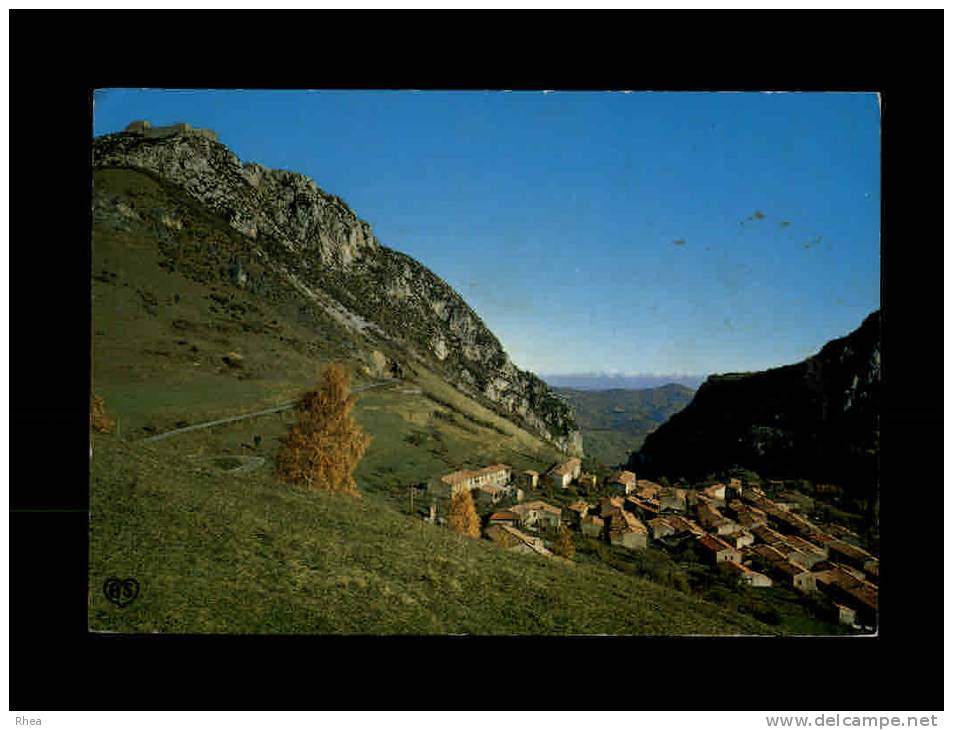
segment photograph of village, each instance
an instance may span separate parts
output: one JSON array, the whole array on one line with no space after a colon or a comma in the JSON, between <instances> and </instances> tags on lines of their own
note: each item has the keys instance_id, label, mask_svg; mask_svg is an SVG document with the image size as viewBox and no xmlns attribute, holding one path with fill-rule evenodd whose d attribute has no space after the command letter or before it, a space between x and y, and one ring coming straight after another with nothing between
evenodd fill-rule
<instances>
[{"instance_id":1,"label":"photograph of village","mask_svg":"<svg viewBox=\"0 0 953 730\"><path fill-rule=\"evenodd\" d=\"M879 577L880 259L879 101L876 94L209 91L102 89L93 96L89 630L99 632L185 634L847 636L877 634Z\"/></svg>"}]
</instances>

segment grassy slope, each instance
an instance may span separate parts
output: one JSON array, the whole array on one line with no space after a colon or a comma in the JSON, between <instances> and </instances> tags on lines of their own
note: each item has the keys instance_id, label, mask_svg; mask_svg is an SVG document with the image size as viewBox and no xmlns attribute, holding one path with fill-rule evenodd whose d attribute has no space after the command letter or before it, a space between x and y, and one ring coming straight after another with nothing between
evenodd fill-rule
<instances>
[{"instance_id":1,"label":"grassy slope","mask_svg":"<svg viewBox=\"0 0 953 730\"><path fill-rule=\"evenodd\" d=\"M694 391L684 386L671 384L660 387L636 390L619 389L601 390L579 390L567 388L556 388L557 392L572 405L578 422L583 432L586 455L596 461L608 466L623 464L627 461L630 453L640 448L646 435L691 401Z\"/></svg>"},{"instance_id":2,"label":"grassy slope","mask_svg":"<svg viewBox=\"0 0 953 730\"><path fill-rule=\"evenodd\" d=\"M468 542L407 517L409 486L455 468L504 461L518 469L547 467L558 457L551 447L464 396L418 364L405 383L362 393L355 414L374 440L356 475L366 498L358 502L299 492L271 480L270 462L292 414L278 414L185 434L151 445L126 442L177 426L251 411L289 400L314 382L321 362L344 358L358 373L377 344L359 340L316 311L304 312L294 300L275 303L219 281L202 283L161 267L153 232L133 220L126 231L98 225L93 230L93 387L119 422L122 438L97 438L91 485L91 628L107 630L221 632L569 632L702 633L766 631L767 627L665 588L597 566L574 567L508 554L487 543ZM97 176L95 183L109 195L124 196L134 187L140 209L182 207L143 175L117 173ZM120 612L101 595L102 580L111 575L135 575L143 584L142 598ZM231 476L189 457L255 453L269 460L263 468ZM230 233L195 210L189 223L211 230L222 247ZM241 369L228 366L221 358L233 351L244 357Z\"/></svg>"},{"instance_id":3,"label":"grassy slope","mask_svg":"<svg viewBox=\"0 0 953 730\"><path fill-rule=\"evenodd\" d=\"M358 499L298 490L274 481L267 470L235 475L197 468L159 448L96 435L91 477L90 629L106 631L224 633L473 633L477 634L570 633L766 633L767 626L649 582L595 565L576 565L507 552L488 542L467 539L388 509L382 498L371 494ZM108 576L135 576L143 586L139 599L121 610L108 603L100 589Z\"/></svg>"}]
</instances>

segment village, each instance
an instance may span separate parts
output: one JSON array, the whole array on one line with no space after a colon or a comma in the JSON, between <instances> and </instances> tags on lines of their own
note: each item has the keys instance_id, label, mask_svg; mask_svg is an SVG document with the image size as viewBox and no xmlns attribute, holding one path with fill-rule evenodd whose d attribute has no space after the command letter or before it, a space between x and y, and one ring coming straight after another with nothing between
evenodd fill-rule
<instances>
[{"instance_id":1,"label":"village","mask_svg":"<svg viewBox=\"0 0 953 730\"><path fill-rule=\"evenodd\" d=\"M793 490L783 491L783 482L747 482L736 478L692 488L665 486L639 477L631 471L622 470L600 477L582 471L582 460L573 457L541 473L530 470L515 474L510 466L496 463L479 469L455 471L432 480L427 486L429 509L425 521L445 526L451 498L462 491L469 491L481 520L483 536L505 549L559 559L557 541L572 534L636 552L652 547L670 553L690 546L713 571L717 571L737 585L761 589L784 586L806 596L825 597L830 608L826 619L855 630L874 631L877 624L879 558L844 538L855 537L848 529L836 524L821 526L807 517L803 496Z\"/></svg>"}]
</instances>

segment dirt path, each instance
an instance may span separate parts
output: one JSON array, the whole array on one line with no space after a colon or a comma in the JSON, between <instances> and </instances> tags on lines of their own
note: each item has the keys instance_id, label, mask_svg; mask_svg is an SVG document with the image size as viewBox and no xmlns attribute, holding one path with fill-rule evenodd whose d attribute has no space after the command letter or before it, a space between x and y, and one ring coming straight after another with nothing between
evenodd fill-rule
<instances>
[{"instance_id":1,"label":"dirt path","mask_svg":"<svg viewBox=\"0 0 953 730\"><path fill-rule=\"evenodd\" d=\"M289 410L296 406L297 400L287 403L254 412L192 425L145 438L139 441L144 442L152 442L162 440L178 434L261 416ZM359 392L401 381L398 379L387 379L353 389L353 393Z\"/></svg>"}]
</instances>

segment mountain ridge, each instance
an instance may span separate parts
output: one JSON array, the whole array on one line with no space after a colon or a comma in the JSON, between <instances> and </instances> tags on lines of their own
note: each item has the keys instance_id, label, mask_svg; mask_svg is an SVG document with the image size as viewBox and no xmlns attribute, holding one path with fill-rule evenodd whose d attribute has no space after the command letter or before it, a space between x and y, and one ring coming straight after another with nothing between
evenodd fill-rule
<instances>
[{"instance_id":1,"label":"mountain ridge","mask_svg":"<svg viewBox=\"0 0 953 730\"><path fill-rule=\"evenodd\" d=\"M250 289L274 284L277 279L360 338L397 347L407 358L435 367L456 389L482 402L569 454L582 454L582 438L570 408L539 377L514 365L495 336L456 291L420 262L380 244L369 225L336 196L319 188L312 179L300 173L270 169L256 163L244 163L211 133L179 125L167 133L144 134L133 129L96 138L92 150L93 172L114 169L135 170L172 186L222 220L246 241L245 249L229 253L228 273L211 273L227 277L233 285ZM163 224L156 228L168 251L177 248L174 239L182 224L173 210L154 217ZM94 198L94 214L130 217L129 201ZM199 256L213 256L216 252L201 251Z\"/></svg>"},{"instance_id":2,"label":"mountain ridge","mask_svg":"<svg viewBox=\"0 0 953 730\"><path fill-rule=\"evenodd\" d=\"M879 434L879 405L881 381L881 335L880 310L874 311L854 332L826 343L818 353L798 363L758 372L711 375L701 386L690 404L647 437L642 448L630 457L629 465L648 473L695 478L738 465L771 477L800 477L836 481L868 492L875 488L878 476Z\"/></svg>"}]
</instances>

